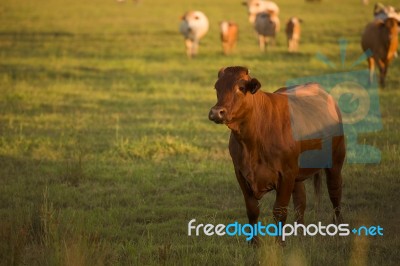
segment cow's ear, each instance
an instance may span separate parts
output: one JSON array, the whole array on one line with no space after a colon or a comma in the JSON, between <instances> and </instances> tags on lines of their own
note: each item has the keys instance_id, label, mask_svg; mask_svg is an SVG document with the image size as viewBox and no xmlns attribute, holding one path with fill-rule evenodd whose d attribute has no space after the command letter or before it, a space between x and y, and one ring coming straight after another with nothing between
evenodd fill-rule
<instances>
[{"instance_id":1,"label":"cow's ear","mask_svg":"<svg viewBox=\"0 0 400 266\"><path fill-rule=\"evenodd\" d=\"M256 93L261 86L260 82L257 79L253 78L246 84L246 87L247 91L248 91L253 94Z\"/></svg>"},{"instance_id":2,"label":"cow's ear","mask_svg":"<svg viewBox=\"0 0 400 266\"><path fill-rule=\"evenodd\" d=\"M245 0L244 2L243 0L242 5L247 6L247 2Z\"/></svg>"},{"instance_id":3,"label":"cow's ear","mask_svg":"<svg viewBox=\"0 0 400 266\"><path fill-rule=\"evenodd\" d=\"M218 73L218 78L222 78L221 77L224 73L225 68L221 68Z\"/></svg>"}]
</instances>

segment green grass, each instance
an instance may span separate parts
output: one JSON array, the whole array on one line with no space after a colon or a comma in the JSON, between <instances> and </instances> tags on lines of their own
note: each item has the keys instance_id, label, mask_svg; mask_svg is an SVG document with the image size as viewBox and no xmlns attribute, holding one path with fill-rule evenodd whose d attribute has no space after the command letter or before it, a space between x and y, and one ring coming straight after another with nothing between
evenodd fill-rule
<instances>
[{"instance_id":1,"label":"green grass","mask_svg":"<svg viewBox=\"0 0 400 266\"><path fill-rule=\"evenodd\" d=\"M299 54L287 54L283 30L278 37L278 44L263 55L259 52L254 32L248 22L245 9L238 1L220 0L177 1L143 0L138 6L129 1L119 4L111 0L86 1L68 0L3 0L0 4L0 263L6 265L134 265L151 264L244 265L396 265L400 261L399 242L400 136L400 60L394 60L389 70L386 89L380 91L383 131L361 135L359 141L380 148L383 161L377 165L346 165L344 169L344 219L351 225L382 225L384 237L346 238L301 237L288 239L286 248L279 248L270 237L265 239L266 244L258 250L248 246L244 237L187 237L187 222L193 218L203 223L247 222L246 211L227 148L229 130L208 121L208 109L216 103L213 87L219 68L231 65L246 65L261 82L265 91L272 91L283 86L288 79L342 71L366 69L366 62L352 69L348 68L361 54L359 39L364 26L372 17L372 5L365 7L358 1L324 1L312 4L293 0L279 1L282 25L293 14L305 19ZM178 32L179 17L188 9L201 9L209 16L211 30L201 43L199 56L193 60L186 59L183 39ZM240 25L240 35L236 53L229 57L222 56L217 23L223 19L232 19ZM307 182L308 195L307 223L330 223L332 213L326 190L323 190L322 206L317 214L313 200L311 182ZM345 68L331 69L316 59L315 53L321 52L340 67L338 38L349 40ZM272 191L262 201L262 221L272 222L272 206L275 195ZM293 210L288 221L293 222Z\"/></svg>"}]
</instances>

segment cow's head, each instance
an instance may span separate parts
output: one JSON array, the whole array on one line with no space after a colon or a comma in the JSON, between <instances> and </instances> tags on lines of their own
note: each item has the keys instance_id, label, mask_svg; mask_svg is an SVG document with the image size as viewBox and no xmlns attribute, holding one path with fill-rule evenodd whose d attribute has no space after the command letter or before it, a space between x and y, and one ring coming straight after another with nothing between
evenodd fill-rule
<instances>
[{"instance_id":1,"label":"cow's head","mask_svg":"<svg viewBox=\"0 0 400 266\"><path fill-rule=\"evenodd\" d=\"M218 79L215 84L215 88L217 93L217 102L215 106L211 108L208 118L216 123L224 123L228 125L235 122L239 121L244 118L251 108L253 103L252 99L254 94L256 93L261 86L260 82L256 79L249 76L249 72L247 68L238 66L233 67L229 67L221 69L218 74Z\"/></svg>"},{"instance_id":2,"label":"cow's head","mask_svg":"<svg viewBox=\"0 0 400 266\"><path fill-rule=\"evenodd\" d=\"M186 39L190 39L193 40L197 38L201 38L203 36L207 33L209 27L209 23L207 18L203 12L199 11L189 11L184 14L181 18L180 28L180 32L184 35Z\"/></svg>"}]
</instances>

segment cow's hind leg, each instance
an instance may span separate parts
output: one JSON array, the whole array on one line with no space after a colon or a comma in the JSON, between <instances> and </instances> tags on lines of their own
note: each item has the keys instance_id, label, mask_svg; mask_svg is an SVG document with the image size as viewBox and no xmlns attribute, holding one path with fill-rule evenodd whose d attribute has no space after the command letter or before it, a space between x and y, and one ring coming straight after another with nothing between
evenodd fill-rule
<instances>
[{"instance_id":1,"label":"cow's hind leg","mask_svg":"<svg viewBox=\"0 0 400 266\"><path fill-rule=\"evenodd\" d=\"M327 186L330 199L334 209L335 214L334 217L334 221L337 225L338 224L342 222L341 209L342 185L342 182L341 169L333 168L326 168L325 170L327 181Z\"/></svg>"},{"instance_id":2,"label":"cow's hind leg","mask_svg":"<svg viewBox=\"0 0 400 266\"><path fill-rule=\"evenodd\" d=\"M262 35L259 35L259 43L260 51L263 52L265 51L266 37Z\"/></svg>"},{"instance_id":3,"label":"cow's hind leg","mask_svg":"<svg viewBox=\"0 0 400 266\"><path fill-rule=\"evenodd\" d=\"M371 85L373 83L374 71L375 64L374 59L373 57L369 57L368 59L369 75L369 85Z\"/></svg>"},{"instance_id":4,"label":"cow's hind leg","mask_svg":"<svg viewBox=\"0 0 400 266\"><path fill-rule=\"evenodd\" d=\"M387 60L384 60L379 62L380 76L380 84L382 88L385 88L385 81L387 72L388 64Z\"/></svg>"},{"instance_id":5,"label":"cow's hind leg","mask_svg":"<svg viewBox=\"0 0 400 266\"><path fill-rule=\"evenodd\" d=\"M375 62L377 67L379 70L379 84L383 89L385 86L385 82L386 70L386 66L384 61L379 59L380 58L375 58Z\"/></svg>"},{"instance_id":6,"label":"cow's hind leg","mask_svg":"<svg viewBox=\"0 0 400 266\"><path fill-rule=\"evenodd\" d=\"M306 206L306 194L304 182L296 182L294 186L294 189L292 194L293 196L293 201L295 212L296 218L296 222L303 224L304 224L304 214Z\"/></svg>"}]
</instances>

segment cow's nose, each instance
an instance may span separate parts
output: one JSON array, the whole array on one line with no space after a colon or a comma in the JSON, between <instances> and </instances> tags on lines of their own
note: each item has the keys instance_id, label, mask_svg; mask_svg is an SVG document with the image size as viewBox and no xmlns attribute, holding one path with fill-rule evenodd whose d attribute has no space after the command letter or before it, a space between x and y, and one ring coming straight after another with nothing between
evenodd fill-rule
<instances>
[{"instance_id":1,"label":"cow's nose","mask_svg":"<svg viewBox=\"0 0 400 266\"><path fill-rule=\"evenodd\" d=\"M226 109L222 107L212 107L209 113L209 119L217 123L222 123L224 121L226 114Z\"/></svg>"}]
</instances>

